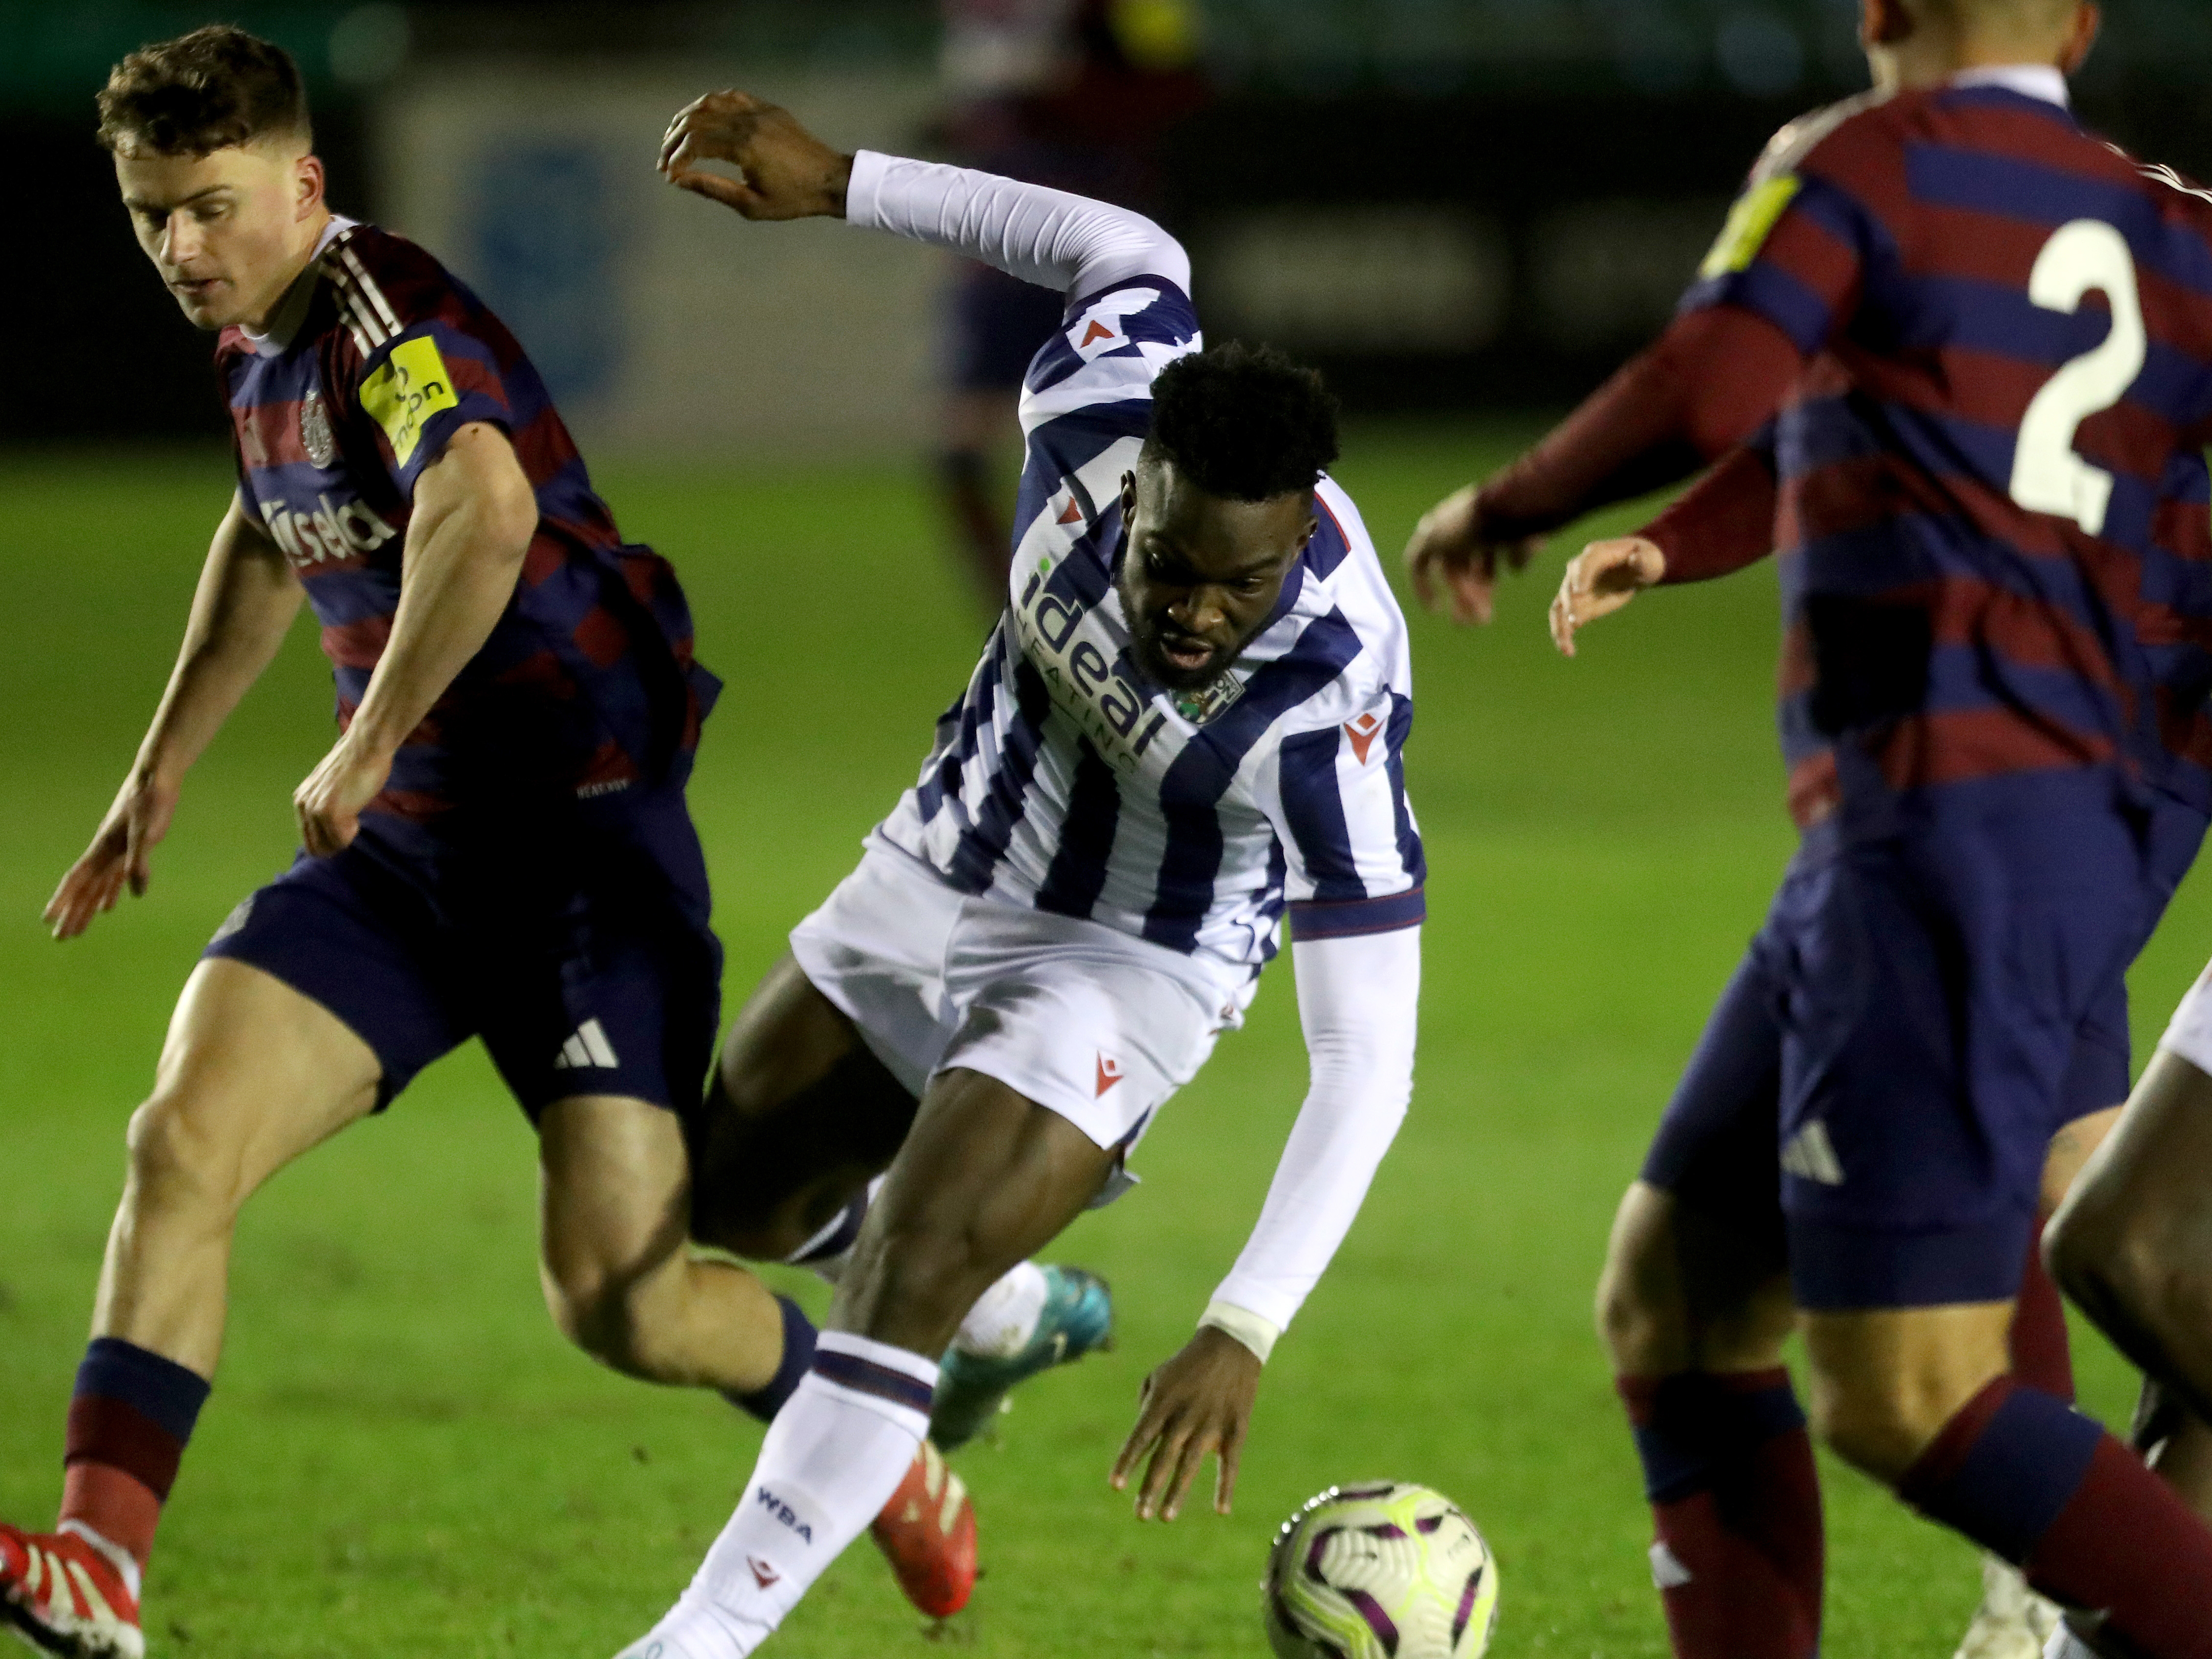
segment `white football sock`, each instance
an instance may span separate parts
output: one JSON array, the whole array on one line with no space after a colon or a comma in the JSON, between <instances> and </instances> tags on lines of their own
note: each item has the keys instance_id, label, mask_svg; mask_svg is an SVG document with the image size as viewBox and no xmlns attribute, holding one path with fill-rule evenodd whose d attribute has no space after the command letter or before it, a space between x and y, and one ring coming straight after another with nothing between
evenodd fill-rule
<instances>
[{"instance_id":1,"label":"white football sock","mask_svg":"<svg viewBox=\"0 0 2212 1659\"><path fill-rule=\"evenodd\" d=\"M957 1329L953 1346L965 1352L984 1358L1006 1358L1016 1354L1034 1337L1048 1296L1050 1284L1042 1267L1028 1261L1017 1265L981 1294Z\"/></svg>"},{"instance_id":2,"label":"white football sock","mask_svg":"<svg viewBox=\"0 0 2212 1659\"><path fill-rule=\"evenodd\" d=\"M2098 1656L2062 1621L2045 1644L2044 1659L2098 1659Z\"/></svg>"},{"instance_id":3,"label":"white football sock","mask_svg":"<svg viewBox=\"0 0 2212 1659\"><path fill-rule=\"evenodd\" d=\"M813 1368L771 1425L741 1502L674 1609L630 1651L669 1659L742 1659L763 1643L829 1565L878 1515L904 1476L926 1433L937 1364L902 1349L842 1332L821 1334Z\"/></svg>"}]
</instances>

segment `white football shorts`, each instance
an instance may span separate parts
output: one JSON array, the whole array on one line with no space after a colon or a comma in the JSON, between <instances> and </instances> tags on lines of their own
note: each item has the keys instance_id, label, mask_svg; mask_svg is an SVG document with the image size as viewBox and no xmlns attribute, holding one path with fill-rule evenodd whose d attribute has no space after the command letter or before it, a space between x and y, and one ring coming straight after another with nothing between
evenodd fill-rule
<instances>
[{"instance_id":1,"label":"white football shorts","mask_svg":"<svg viewBox=\"0 0 2212 1659\"><path fill-rule=\"evenodd\" d=\"M1221 1030L1238 1025L1257 984L1250 969L1200 961L1093 922L959 893L911 855L872 839L859 866L789 936L795 959L813 985L853 1020L870 1049L917 1097L937 1072L958 1066L988 1075L1069 1120L1098 1146L1126 1152L1135 1146L1162 1104L1205 1064Z\"/></svg>"},{"instance_id":2,"label":"white football shorts","mask_svg":"<svg viewBox=\"0 0 2212 1659\"><path fill-rule=\"evenodd\" d=\"M2208 967L2189 990L2175 1011L2159 1046L2174 1053L2209 1074L2212 1074L2212 967Z\"/></svg>"}]
</instances>

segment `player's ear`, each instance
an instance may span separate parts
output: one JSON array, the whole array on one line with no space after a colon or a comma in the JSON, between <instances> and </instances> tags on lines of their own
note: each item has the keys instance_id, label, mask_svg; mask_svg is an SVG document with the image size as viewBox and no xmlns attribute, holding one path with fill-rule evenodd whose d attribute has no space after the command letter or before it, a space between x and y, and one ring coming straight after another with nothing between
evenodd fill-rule
<instances>
[{"instance_id":1,"label":"player's ear","mask_svg":"<svg viewBox=\"0 0 2212 1659\"><path fill-rule=\"evenodd\" d=\"M294 186L295 218L305 219L323 204L326 182L324 166L318 156L309 154L297 159L294 164Z\"/></svg>"},{"instance_id":2,"label":"player's ear","mask_svg":"<svg viewBox=\"0 0 2212 1659\"><path fill-rule=\"evenodd\" d=\"M1136 472L1133 470L1124 473L1121 487L1121 499L1125 525L1129 522L1134 513L1136 500Z\"/></svg>"},{"instance_id":3,"label":"player's ear","mask_svg":"<svg viewBox=\"0 0 2212 1659\"><path fill-rule=\"evenodd\" d=\"M1869 48L1896 45L1909 38L1914 33L1914 21L1904 0L1862 0L1861 43Z\"/></svg>"},{"instance_id":4,"label":"player's ear","mask_svg":"<svg viewBox=\"0 0 2212 1659\"><path fill-rule=\"evenodd\" d=\"M2069 77L2078 72L2090 56L2101 31L2101 9L2095 0L2081 0L2076 6L2058 66Z\"/></svg>"}]
</instances>

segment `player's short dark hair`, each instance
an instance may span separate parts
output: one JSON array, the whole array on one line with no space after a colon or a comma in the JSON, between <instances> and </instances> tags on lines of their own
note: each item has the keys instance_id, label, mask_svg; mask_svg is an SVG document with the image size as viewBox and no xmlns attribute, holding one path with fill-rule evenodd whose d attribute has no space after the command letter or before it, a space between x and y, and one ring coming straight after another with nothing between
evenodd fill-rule
<instances>
[{"instance_id":1,"label":"player's short dark hair","mask_svg":"<svg viewBox=\"0 0 2212 1659\"><path fill-rule=\"evenodd\" d=\"M1313 489L1322 471L1339 456L1338 404L1316 371L1296 363L1273 347L1232 342L1176 360L1161 373L1152 386L1153 412L1145 455L1172 461L1177 471L1210 495L1255 502Z\"/></svg>"},{"instance_id":2,"label":"player's short dark hair","mask_svg":"<svg viewBox=\"0 0 2212 1659\"><path fill-rule=\"evenodd\" d=\"M297 64L284 49L230 25L211 25L132 52L115 66L98 98L98 141L108 150L198 156L270 137L295 137L311 143L311 126L305 86Z\"/></svg>"}]
</instances>

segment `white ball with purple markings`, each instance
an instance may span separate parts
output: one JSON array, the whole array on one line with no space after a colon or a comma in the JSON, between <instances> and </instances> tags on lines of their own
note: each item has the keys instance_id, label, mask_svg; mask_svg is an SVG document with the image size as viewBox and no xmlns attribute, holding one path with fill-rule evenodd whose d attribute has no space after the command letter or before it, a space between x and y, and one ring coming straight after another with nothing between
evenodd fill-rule
<instances>
[{"instance_id":1,"label":"white ball with purple markings","mask_svg":"<svg viewBox=\"0 0 2212 1659\"><path fill-rule=\"evenodd\" d=\"M1499 1585L1496 1565L1480 1533L1466 1514L1441 1493L1419 1485L1377 1480L1331 1487L1304 1504L1282 1525L1271 1551L1262 1586L1267 1635L1277 1659L1480 1659L1489 1646L1498 1610Z\"/></svg>"}]
</instances>

